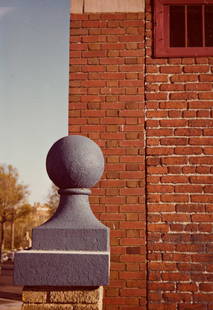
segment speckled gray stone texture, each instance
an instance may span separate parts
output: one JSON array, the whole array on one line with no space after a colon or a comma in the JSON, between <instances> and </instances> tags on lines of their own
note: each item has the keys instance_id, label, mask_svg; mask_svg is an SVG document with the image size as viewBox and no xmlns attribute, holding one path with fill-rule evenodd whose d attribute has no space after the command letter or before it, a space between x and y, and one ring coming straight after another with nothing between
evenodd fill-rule
<instances>
[{"instance_id":1,"label":"speckled gray stone texture","mask_svg":"<svg viewBox=\"0 0 213 310\"><path fill-rule=\"evenodd\" d=\"M36 286L99 286L108 284L109 260L109 254L84 254L86 253L78 254L68 253L48 252L42 253L38 251L33 252L31 251L23 251L16 254L14 273L15 285Z\"/></svg>"},{"instance_id":2,"label":"speckled gray stone texture","mask_svg":"<svg viewBox=\"0 0 213 310\"><path fill-rule=\"evenodd\" d=\"M60 189L60 201L56 212L51 219L39 227L33 229L32 246L31 250L22 251L15 254L14 278L15 284L29 286L100 286L108 284L109 270L109 229L99 221L96 218L90 208L88 196L90 193L89 187L93 186L99 181L104 169L104 159L101 150L97 144L88 138L80 136L68 136L59 140L53 145L48 153L46 164L49 177Z\"/></svg>"},{"instance_id":3,"label":"speckled gray stone texture","mask_svg":"<svg viewBox=\"0 0 213 310\"><path fill-rule=\"evenodd\" d=\"M57 141L51 148L48 153L46 162L47 172L52 182L60 188L89 188L95 185L99 180L103 173L104 169L104 158L101 150L97 144L91 140L83 136L76 135L65 137Z\"/></svg>"},{"instance_id":4,"label":"speckled gray stone texture","mask_svg":"<svg viewBox=\"0 0 213 310\"><path fill-rule=\"evenodd\" d=\"M103 251L109 250L109 229L99 221L97 219L91 211L87 195L62 195L61 197L59 206L53 218L39 227L33 229L33 249L48 250L80 250Z\"/></svg>"}]
</instances>

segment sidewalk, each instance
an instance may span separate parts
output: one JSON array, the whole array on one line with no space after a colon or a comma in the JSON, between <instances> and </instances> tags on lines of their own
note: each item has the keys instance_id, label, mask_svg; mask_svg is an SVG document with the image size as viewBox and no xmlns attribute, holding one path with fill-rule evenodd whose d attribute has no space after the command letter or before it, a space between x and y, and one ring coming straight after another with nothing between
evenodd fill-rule
<instances>
[{"instance_id":1,"label":"sidewalk","mask_svg":"<svg viewBox=\"0 0 213 310\"><path fill-rule=\"evenodd\" d=\"M23 304L19 301L14 301L7 299L0 298L0 310L21 310L21 306Z\"/></svg>"},{"instance_id":2,"label":"sidewalk","mask_svg":"<svg viewBox=\"0 0 213 310\"><path fill-rule=\"evenodd\" d=\"M13 279L12 272L8 271L9 272L4 272L4 275L0 274L0 310L20 310L21 308L21 299L22 287L13 285Z\"/></svg>"},{"instance_id":3,"label":"sidewalk","mask_svg":"<svg viewBox=\"0 0 213 310\"><path fill-rule=\"evenodd\" d=\"M0 298L3 298L15 300L21 300L22 287L18 286L14 286L13 283L13 279L11 275L9 276L4 275L0 275Z\"/></svg>"}]
</instances>

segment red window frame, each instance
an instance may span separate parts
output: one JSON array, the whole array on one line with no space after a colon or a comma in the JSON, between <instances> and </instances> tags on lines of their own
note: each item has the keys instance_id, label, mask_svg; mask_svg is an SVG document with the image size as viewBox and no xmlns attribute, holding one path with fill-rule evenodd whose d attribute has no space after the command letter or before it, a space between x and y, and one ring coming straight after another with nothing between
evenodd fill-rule
<instances>
[{"instance_id":1,"label":"red window frame","mask_svg":"<svg viewBox=\"0 0 213 310\"><path fill-rule=\"evenodd\" d=\"M213 56L213 47L170 47L169 44L169 5L191 5L196 4L200 5L205 4L213 4L213 0L154 0L154 57L190 57L209 56Z\"/></svg>"}]
</instances>

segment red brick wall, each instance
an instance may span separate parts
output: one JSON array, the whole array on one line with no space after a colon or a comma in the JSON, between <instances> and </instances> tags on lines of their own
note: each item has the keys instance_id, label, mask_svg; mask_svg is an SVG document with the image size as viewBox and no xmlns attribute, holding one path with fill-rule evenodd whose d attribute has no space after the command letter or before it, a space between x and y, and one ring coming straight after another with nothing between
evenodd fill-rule
<instances>
[{"instance_id":1,"label":"red brick wall","mask_svg":"<svg viewBox=\"0 0 213 310\"><path fill-rule=\"evenodd\" d=\"M110 286L106 288L104 304L107 310L145 310L146 291L145 266L145 228L144 177L144 63L144 14L131 14L96 14L72 15L71 20L71 54L69 130L69 134L79 134L87 136L96 141L103 149L106 161L106 172L97 188L93 189L93 194L90 201L97 217L111 228L111 277Z\"/></svg>"},{"instance_id":2,"label":"red brick wall","mask_svg":"<svg viewBox=\"0 0 213 310\"><path fill-rule=\"evenodd\" d=\"M146 27L147 44L146 55L146 137L146 151L147 173L146 179L147 193L148 225L148 245L147 249L149 262L148 273L149 278L148 295L149 310L208 310L213 309L213 243L213 217L212 213L213 209L213 109L213 58L185 58L153 59L151 50L152 34L152 10L147 0Z\"/></svg>"},{"instance_id":3,"label":"red brick wall","mask_svg":"<svg viewBox=\"0 0 213 310\"><path fill-rule=\"evenodd\" d=\"M144 14L93 14L73 15L71 25L71 45L69 133L86 135L96 141L103 149L106 160L106 170L103 179L93 191L91 205L98 218L111 228L111 246L112 260L110 286L105 289L105 306L107 310L213 310L213 275L212 218L213 204L212 186L213 158L213 123L212 70L213 58L185 58L153 59L152 54L152 13L149 1L147 1L146 14L146 35L144 40ZM148 261L148 283L146 277L146 254ZM148 289L148 305L146 306L146 289ZM144 85L146 99L144 104ZM148 245L145 239L148 234Z\"/></svg>"}]
</instances>

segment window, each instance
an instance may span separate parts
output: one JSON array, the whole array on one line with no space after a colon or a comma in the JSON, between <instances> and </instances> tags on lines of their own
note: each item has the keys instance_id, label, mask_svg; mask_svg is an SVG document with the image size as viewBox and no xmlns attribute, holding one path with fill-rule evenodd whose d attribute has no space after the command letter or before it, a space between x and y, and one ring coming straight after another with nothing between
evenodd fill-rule
<instances>
[{"instance_id":1,"label":"window","mask_svg":"<svg viewBox=\"0 0 213 310\"><path fill-rule=\"evenodd\" d=\"M154 55L157 57L166 57L209 56L213 56L213 0L155 0L154 5Z\"/></svg>"}]
</instances>

